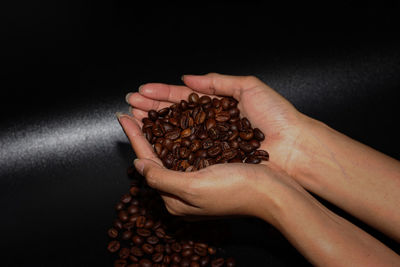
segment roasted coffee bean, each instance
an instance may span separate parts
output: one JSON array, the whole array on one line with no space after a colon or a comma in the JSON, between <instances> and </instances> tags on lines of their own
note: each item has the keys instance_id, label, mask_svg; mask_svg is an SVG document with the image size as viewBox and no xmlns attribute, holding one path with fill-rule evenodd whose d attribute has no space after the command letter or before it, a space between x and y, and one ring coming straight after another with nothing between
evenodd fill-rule
<instances>
[{"instance_id":1,"label":"roasted coffee bean","mask_svg":"<svg viewBox=\"0 0 400 267\"><path fill-rule=\"evenodd\" d=\"M200 97L199 102L201 105L205 105L206 104L211 103L211 98L208 96L204 95Z\"/></svg>"},{"instance_id":2,"label":"roasted coffee bean","mask_svg":"<svg viewBox=\"0 0 400 267\"><path fill-rule=\"evenodd\" d=\"M188 102L184 100L181 100L180 103L180 108L183 110L187 110L188 108Z\"/></svg>"},{"instance_id":3,"label":"roasted coffee bean","mask_svg":"<svg viewBox=\"0 0 400 267\"><path fill-rule=\"evenodd\" d=\"M209 246L207 250L208 252L208 254L213 255L215 255L217 251L215 247L211 246Z\"/></svg>"},{"instance_id":4,"label":"roasted coffee bean","mask_svg":"<svg viewBox=\"0 0 400 267\"><path fill-rule=\"evenodd\" d=\"M171 249L175 252L180 252L182 249L181 245L179 244L181 243L175 242L171 244Z\"/></svg>"},{"instance_id":5,"label":"roasted coffee bean","mask_svg":"<svg viewBox=\"0 0 400 267\"><path fill-rule=\"evenodd\" d=\"M162 228L157 228L155 231L156 236L160 238L164 238L166 234L164 229Z\"/></svg>"},{"instance_id":6,"label":"roasted coffee bean","mask_svg":"<svg viewBox=\"0 0 400 267\"><path fill-rule=\"evenodd\" d=\"M251 129L245 129L245 130L240 132L239 135L242 140L246 140L247 141L252 139L254 135L253 132L253 130Z\"/></svg>"},{"instance_id":7,"label":"roasted coffee bean","mask_svg":"<svg viewBox=\"0 0 400 267\"><path fill-rule=\"evenodd\" d=\"M199 255L195 254L194 253L191 257L191 260L194 261L198 262L199 261L201 257Z\"/></svg>"},{"instance_id":8,"label":"roasted coffee bean","mask_svg":"<svg viewBox=\"0 0 400 267\"><path fill-rule=\"evenodd\" d=\"M192 248L187 248L181 251L183 252L181 253L182 257L189 257L193 255L193 253L194 253Z\"/></svg>"},{"instance_id":9,"label":"roasted coffee bean","mask_svg":"<svg viewBox=\"0 0 400 267\"><path fill-rule=\"evenodd\" d=\"M139 212L139 207L135 205L131 205L127 208L127 212L130 214L135 214Z\"/></svg>"},{"instance_id":10,"label":"roasted coffee bean","mask_svg":"<svg viewBox=\"0 0 400 267\"><path fill-rule=\"evenodd\" d=\"M249 153L254 150L254 147L248 143L246 142L243 142L239 143L239 146L242 151L246 153Z\"/></svg>"},{"instance_id":11,"label":"roasted coffee bean","mask_svg":"<svg viewBox=\"0 0 400 267\"><path fill-rule=\"evenodd\" d=\"M199 149L201 150L198 150L195 154L196 157L201 158L206 158L207 156L207 151L203 149Z\"/></svg>"},{"instance_id":12,"label":"roasted coffee bean","mask_svg":"<svg viewBox=\"0 0 400 267\"><path fill-rule=\"evenodd\" d=\"M131 222L130 219L131 221L131 216L128 220L128 222L124 223L123 226L124 229L131 231L132 227L133 229L135 225L135 222Z\"/></svg>"},{"instance_id":13,"label":"roasted coffee bean","mask_svg":"<svg viewBox=\"0 0 400 267\"><path fill-rule=\"evenodd\" d=\"M150 236L146 239L147 243L148 243L152 245L156 245L159 241L159 238L156 236Z\"/></svg>"},{"instance_id":14,"label":"roasted coffee bean","mask_svg":"<svg viewBox=\"0 0 400 267\"><path fill-rule=\"evenodd\" d=\"M211 263L211 267L221 267L223 266L225 262L224 258L216 258L218 259L214 259Z\"/></svg>"},{"instance_id":15,"label":"roasted coffee bean","mask_svg":"<svg viewBox=\"0 0 400 267\"><path fill-rule=\"evenodd\" d=\"M220 133L218 129L215 127L213 127L208 130L208 134L212 140L217 140L219 137L219 133Z\"/></svg>"},{"instance_id":16,"label":"roasted coffee bean","mask_svg":"<svg viewBox=\"0 0 400 267\"><path fill-rule=\"evenodd\" d=\"M139 187L135 186L132 186L129 191L129 193L133 196L137 196L140 190ZM133 199L132 201L131 199L131 205L132 203Z\"/></svg>"},{"instance_id":17,"label":"roasted coffee bean","mask_svg":"<svg viewBox=\"0 0 400 267\"><path fill-rule=\"evenodd\" d=\"M142 267L152 267L152 262L148 259L144 258L139 261L139 266Z\"/></svg>"},{"instance_id":18,"label":"roasted coffee bean","mask_svg":"<svg viewBox=\"0 0 400 267\"><path fill-rule=\"evenodd\" d=\"M150 120L155 121L157 120L159 115L157 111L153 110L149 110L151 111L148 111L148 116Z\"/></svg>"},{"instance_id":19,"label":"roasted coffee bean","mask_svg":"<svg viewBox=\"0 0 400 267\"><path fill-rule=\"evenodd\" d=\"M259 141L255 139L253 139L249 141L249 143L254 149L258 149L260 146L261 145Z\"/></svg>"},{"instance_id":20,"label":"roasted coffee bean","mask_svg":"<svg viewBox=\"0 0 400 267\"><path fill-rule=\"evenodd\" d=\"M174 126L171 124L167 122L163 122L161 126L161 128L162 128L164 132L168 132L174 129Z\"/></svg>"},{"instance_id":21,"label":"roasted coffee bean","mask_svg":"<svg viewBox=\"0 0 400 267\"><path fill-rule=\"evenodd\" d=\"M134 244L139 245L143 244L144 242L144 238L138 235L136 235L132 237L132 240Z\"/></svg>"},{"instance_id":22,"label":"roasted coffee bean","mask_svg":"<svg viewBox=\"0 0 400 267\"><path fill-rule=\"evenodd\" d=\"M256 150L253 155L258 158L262 160L268 161L269 159L269 153L267 151L263 150Z\"/></svg>"},{"instance_id":23,"label":"roasted coffee bean","mask_svg":"<svg viewBox=\"0 0 400 267\"><path fill-rule=\"evenodd\" d=\"M256 164L260 163L261 161L261 159L254 156L250 156L246 158L245 163Z\"/></svg>"},{"instance_id":24,"label":"roasted coffee bean","mask_svg":"<svg viewBox=\"0 0 400 267\"><path fill-rule=\"evenodd\" d=\"M190 267L190 261L191 263L190 259L186 258L182 258L182 260L180 262L180 266L183 267Z\"/></svg>"},{"instance_id":25,"label":"roasted coffee bean","mask_svg":"<svg viewBox=\"0 0 400 267\"><path fill-rule=\"evenodd\" d=\"M132 236L132 232L128 230L129 231L126 231L122 232L121 237L121 239L125 240L129 240Z\"/></svg>"},{"instance_id":26,"label":"roasted coffee bean","mask_svg":"<svg viewBox=\"0 0 400 267\"><path fill-rule=\"evenodd\" d=\"M119 251L119 257L122 259L126 259L128 258L130 253L130 249L126 247L122 248Z\"/></svg>"},{"instance_id":27,"label":"roasted coffee bean","mask_svg":"<svg viewBox=\"0 0 400 267\"><path fill-rule=\"evenodd\" d=\"M108 236L111 238L117 238L118 236L118 230L114 228L110 228L108 231Z\"/></svg>"},{"instance_id":28,"label":"roasted coffee bean","mask_svg":"<svg viewBox=\"0 0 400 267\"><path fill-rule=\"evenodd\" d=\"M136 231L137 234L143 237L147 237L151 236L151 230L143 228L138 228Z\"/></svg>"},{"instance_id":29,"label":"roasted coffee bean","mask_svg":"<svg viewBox=\"0 0 400 267\"><path fill-rule=\"evenodd\" d=\"M164 251L164 245L160 244L156 244L154 248L156 252L163 253Z\"/></svg>"},{"instance_id":30,"label":"roasted coffee bean","mask_svg":"<svg viewBox=\"0 0 400 267\"><path fill-rule=\"evenodd\" d=\"M200 266L204 267L209 265L210 261L210 257L208 256L204 256L206 257L202 257L199 262L200 264Z\"/></svg>"},{"instance_id":31,"label":"roasted coffee bean","mask_svg":"<svg viewBox=\"0 0 400 267\"><path fill-rule=\"evenodd\" d=\"M117 252L120 248L120 242L116 240L113 240L108 244L107 249L112 253L113 253Z\"/></svg>"},{"instance_id":32,"label":"roasted coffee bean","mask_svg":"<svg viewBox=\"0 0 400 267\"><path fill-rule=\"evenodd\" d=\"M118 217L122 222L126 222L129 218L129 217L128 213L124 210L122 210L118 212Z\"/></svg>"},{"instance_id":33,"label":"roasted coffee bean","mask_svg":"<svg viewBox=\"0 0 400 267\"><path fill-rule=\"evenodd\" d=\"M238 117L240 113L239 109L235 107L232 108L228 110L228 111L231 118Z\"/></svg>"},{"instance_id":34,"label":"roasted coffee bean","mask_svg":"<svg viewBox=\"0 0 400 267\"><path fill-rule=\"evenodd\" d=\"M225 97L221 99L221 104L223 109L225 110L229 109L230 103L230 99Z\"/></svg>"},{"instance_id":35,"label":"roasted coffee bean","mask_svg":"<svg viewBox=\"0 0 400 267\"><path fill-rule=\"evenodd\" d=\"M154 251L154 247L151 245L147 243L144 243L141 248L142 248L143 252L147 254L153 254Z\"/></svg>"},{"instance_id":36,"label":"roasted coffee bean","mask_svg":"<svg viewBox=\"0 0 400 267\"><path fill-rule=\"evenodd\" d=\"M119 211L123 209L124 207L124 203L120 202L118 202L115 207L115 210Z\"/></svg>"},{"instance_id":37,"label":"roasted coffee bean","mask_svg":"<svg viewBox=\"0 0 400 267\"><path fill-rule=\"evenodd\" d=\"M113 227L119 230L122 229L123 225L122 221L119 219L115 219L113 222Z\"/></svg>"},{"instance_id":38,"label":"roasted coffee bean","mask_svg":"<svg viewBox=\"0 0 400 267\"><path fill-rule=\"evenodd\" d=\"M173 253L171 256L171 261L174 263L180 263L181 259L182 259L180 255L177 253Z\"/></svg>"},{"instance_id":39,"label":"roasted coffee bean","mask_svg":"<svg viewBox=\"0 0 400 267\"><path fill-rule=\"evenodd\" d=\"M196 243L194 246L194 251L197 255L202 256L206 256L207 254L207 245L202 243Z\"/></svg>"},{"instance_id":40,"label":"roasted coffee bean","mask_svg":"<svg viewBox=\"0 0 400 267\"><path fill-rule=\"evenodd\" d=\"M176 129L174 129L170 131L165 134L165 138L172 139L170 140L175 140L180 137L180 131L177 127ZM153 133L154 135L154 130Z\"/></svg>"},{"instance_id":41,"label":"roasted coffee bean","mask_svg":"<svg viewBox=\"0 0 400 267\"><path fill-rule=\"evenodd\" d=\"M151 219L147 219L145 223L144 228L149 229L153 228L154 224L154 221Z\"/></svg>"},{"instance_id":42,"label":"roasted coffee bean","mask_svg":"<svg viewBox=\"0 0 400 267\"><path fill-rule=\"evenodd\" d=\"M240 130L243 130L251 128L251 124L250 121L246 118L242 118L241 121L241 125L242 129Z\"/></svg>"},{"instance_id":43,"label":"roasted coffee bean","mask_svg":"<svg viewBox=\"0 0 400 267\"><path fill-rule=\"evenodd\" d=\"M150 129L150 127L148 128L144 128L143 132L145 137L147 140L147 141L151 143L153 137L152 126Z\"/></svg>"},{"instance_id":44,"label":"roasted coffee bean","mask_svg":"<svg viewBox=\"0 0 400 267\"><path fill-rule=\"evenodd\" d=\"M199 98L198 94L194 93L191 93L188 98L189 102L189 103L193 103L197 104L199 102Z\"/></svg>"},{"instance_id":45,"label":"roasted coffee bean","mask_svg":"<svg viewBox=\"0 0 400 267\"><path fill-rule=\"evenodd\" d=\"M206 113L203 111L199 111L201 112L197 113L194 119L194 122L199 125L200 124L201 124L205 121L206 117Z\"/></svg>"},{"instance_id":46,"label":"roasted coffee bean","mask_svg":"<svg viewBox=\"0 0 400 267\"><path fill-rule=\"evenodd\" d=\"M218 113L215 116L215 120L218 122L225 122L229 120L230 118L229 112L225 111L222 111Z\"/></svg>"},{"instance_id":47,"label":"roasted coffee bean","mask_svg":"<svg viewBox=\"0 0 400 267\"><path fill-rule=\"evenodd\" d=\"M191 262L189 267L200 267L200 263L199 263L196 261L191 261Z\"/></svg>"},{"instance_id":48,"label":"roasted coffee bean","mask_svg":"<svg viewBox=\"0 0 400 267\"><path fill-rule=\"evenodd\" d=\"M136 226L139 228L143 228L145 224L146 220L146 217L144 216L139 216L136 221Z\"/></svg>"},{"instance_id":49,"label":"roasted coffee bean","mask_svg":"<svg viewBox=\"0 0 400 267\"><path fill-rule=\"evenodd\" d=\"M258 140L259 141L263 141L265 138L265 136L262 131L258 128L254 128L253 130L254 134L254 138Z\"/></svg>"},{"instance_id":50,"label":"roasted coffee bean","mask_svg":"<svg viewBox=\"0 0 400 267\"><path fill-rule=\"evenodd\" d=\"M217 145L216 145L212 147L207 150L207 155L213 158L215 157L222 152L222 150L221 146Z\"/></svg>"},{"instance_id":51,"label":"roasted coffee bean","mask_svg":"<svg viewBox=\"0 0 400 267\"><path fill-rule=\"evenodd\" d=\"M193 152L195 152L201 148L201 141L196 139L197 140L193 140L192 144L190 146L190 150Z\"/></svg>"},{"instance_id":52,"label":"roasted coffee bean","mask_svg":"<svg viewBox=\"0 0 400 267\"><path fill-rule=\"evenodd\" d=\"M238 151L234 148L230 148L225 150L222 152L222 158L226 160L230 160L236 157L238 153Z\"/></svg>"},{"instance_id":53,"label":"roasted coffee bean","mask_svg":"<svg viewBox=\"0 0 400 267\"><path fill-rule=\"evenodd\" d=\"M206 125L206 129L207 131L212 128L216 126L216 122L215 119L211 118L209 118L206 122L205 127Z\"/></svg>"},{"instance_id":54,"label":"roasted coffee bean","mask_svg":"<svg viewBox=\"0 0 400 267\"><path fill-rule=\"evenodd\" d=\"M180 133L180 137L183 138L189 137L192 133L192 130L189 128L187 128Z\"/></svg>"},{"instance_id":55,"label":"roasted coffee bean","mask_svg":"<svg viewBox=\"0 0 400 267\"><path fill-rule=\"evenodd\" d=\"M158 115L162 117L164 117L169 114L170 109L168 108L170 107L166 107L158 111Z\"/></svg>"},{"instance_id":56,"label":"roasted coffee bean","mask_svg":"<svg viewBox=\"0 0 400 267\"><path fill-rule=\"evenodd\" d=\"M162 261L164 256L162 253L156 252L158 253L155 253L152 257L152 261L156 263L158 263Z\"/></svg>"},{"instance_id":57,"label":"roasted coffee bean","mask_svg":"<svg viewBox=\"0 0 400 267\"><path fill-rule=\"evenodd\" d=\"M127 265L127 261L124 259L118 259L114 261L114 267L126 267Z\"/></svg>"},{"instance_id":58,"label":"roasted coffee bean","mask_svg":"<svg viewBox=\"0 0 400 267\"><path fill-rule=\"evenodd\" d=\"M235 267L236 265L236 263L234 259L232 258L227 258L225 262L226 266L227 267Z\"/></svg>"},{"instance_id":59,"label":"roasted coffee bean","mask_svg":"<svg viewBox=\"0 0 400 267\"><path fill-rule=\"evenodd\" d=\"M212 139L210 138L208 138L206 139L201 142L203 150L204 149L208 149L214 145L214 143Z\"/></svg>"}]
</instances>

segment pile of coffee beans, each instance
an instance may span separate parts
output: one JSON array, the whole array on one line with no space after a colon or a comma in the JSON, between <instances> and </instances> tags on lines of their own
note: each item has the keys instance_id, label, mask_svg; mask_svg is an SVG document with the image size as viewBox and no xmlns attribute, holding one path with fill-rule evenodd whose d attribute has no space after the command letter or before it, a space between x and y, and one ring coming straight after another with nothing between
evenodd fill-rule
<instances>
[{"instance_id":1,"label":"pile of coffee beans","mask_svg":"<svg viewBox=\"0 0 400 267\"><path fill-rule=\"evenodd\" d=\"M116 256L114 262L114 267L145 267L149 266L156 267L173 266L202 267L206 266L217 267L231 267L235 266L235 262L233 258L225 258L217 255L221 254L221 250L209 242L218 243L218 238L223 238L220 234L224 231L220 229L211 230L207 227L198 227L194 224L185 222L182 218L170 215L164 206L161 198L156 191L136 180L132 184L128 193L124 194L116 205L117 218L114 220L113 225L108 231L108 235L111 240L108 244L107 249ZM131 174L134 167L129 168Z\"/></svg>"},{"instance_id":2,"label":"pile of coffee beans","mask_svg":"<svg viewBox=\"0 0 400 267\"><path fill-rule=\"evenodd\" d=\"M237 107L238 101L231 97L214 98L204 95L200 97L195 92L188 96L188 101L184 100L158 111L150 110L147 117L142 119L143 125L142 130L146 138L153 146L154 150L165 166L170 169L189 172L198 170L211 165L221 163L228 163L241 162L256 164L269 159L268 151L260 150L260 144L265 138L264 133L258 128L252 128L250 121L245 117L240 117L240 111Z\"/></svg>"}]
</instances>

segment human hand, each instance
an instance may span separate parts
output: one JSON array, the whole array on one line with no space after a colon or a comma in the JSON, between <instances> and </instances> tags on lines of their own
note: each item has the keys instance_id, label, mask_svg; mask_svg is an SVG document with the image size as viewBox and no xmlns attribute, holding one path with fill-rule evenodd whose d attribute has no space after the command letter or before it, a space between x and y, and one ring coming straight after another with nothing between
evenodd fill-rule
<instances>
[{"instance_id":1,"label":"human hand","mask_svg":"<svg viewBox=\"0 0 400 267\"><path fill-rule=\"evenodd\" d=\"M266 140L261 143L261 149L266 150L271 154L270 161L274 163L291 175L296 163L296 159L300 156L299 150L302 131L302 127L305 116L296 110L294 106L284 98L257 78L250 76L230 76L211 73L206 75L184 75L182 79L186 86L179 86L156 83L148 83L141 86L138 93L134 93L127 95L126 101L132 106L132 113L139 123L142 118L147 116L147 112L151 109L159 109L169 106L174 103L179 103L181 99L186 99L190 93L195 92L201 95L206 94L212 97L216 95L225 96L231 96L239 101L238 106L242 115L247 117L251 122L253 127L260 128L266 135Z\"/></svg>"}]
</instances>

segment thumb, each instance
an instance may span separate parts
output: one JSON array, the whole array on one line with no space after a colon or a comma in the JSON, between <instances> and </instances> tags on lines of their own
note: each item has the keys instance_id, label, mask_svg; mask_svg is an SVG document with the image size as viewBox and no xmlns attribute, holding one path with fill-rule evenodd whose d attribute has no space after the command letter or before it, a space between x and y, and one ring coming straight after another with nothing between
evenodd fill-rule
<instances>
[{"instance_id":1,"label":"thumb","mask_svg":"<svg viewBox=\"0 0 400 267\"><path fill-rule=\"evenodd\" d=\"M189 184L192 180L190 173L185 173L177 171L169 170L162 166L158 163L152 160L148 159L135 159L134 162L135 167L139 173L145 176L147 182L149 186L157 190L175 195L183 198L185 193L189 187Z\"/></svg>"}]
</instances>

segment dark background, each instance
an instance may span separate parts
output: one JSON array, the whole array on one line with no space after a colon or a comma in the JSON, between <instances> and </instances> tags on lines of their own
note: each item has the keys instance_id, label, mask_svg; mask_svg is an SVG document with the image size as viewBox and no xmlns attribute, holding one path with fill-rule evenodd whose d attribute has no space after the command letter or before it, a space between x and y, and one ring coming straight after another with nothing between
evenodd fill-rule
<instances>
[{"instance_id":1,"label":"dark background","mask_svg":"<svg viewBox=\"0 0 400 267\"><path fill-rule=\"evenodd\" d=\"M106 232L114 216L113 206L128 188L129 181L125 173L134 155L114 116L115 111L128 112L124 99L126 93L137 90L139 85L146 82L180 83L180 75L214 72L238 75L256 75L291 101L299 110L328 124L334 128L399 160L398 104L400 84L400 46L397 40L400 8L398 2L365 1L361 6L350 1L314 4L293 4L288 1L261 4L243 3L208 3L204 2L159 4L155 1L137 4L132 1L38 1L2 3L0 9L0 61L3 68L0 75L0 229L2 266L110 266L110 258L105 249L107 242ZM234 235L224 245L228 254L236 255L240 266L267 266L306 265L305 260L273 229L258 220L226 220ZM396 249L397 244L335 208L331 207ZM249 233L238 231L242 225L252 229ZM252 264L243 264L244 257L250 257Z\"/></svg>"}]
</instances>

